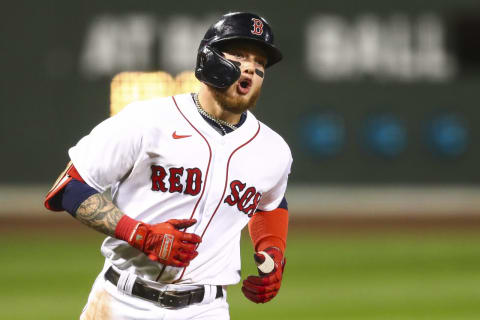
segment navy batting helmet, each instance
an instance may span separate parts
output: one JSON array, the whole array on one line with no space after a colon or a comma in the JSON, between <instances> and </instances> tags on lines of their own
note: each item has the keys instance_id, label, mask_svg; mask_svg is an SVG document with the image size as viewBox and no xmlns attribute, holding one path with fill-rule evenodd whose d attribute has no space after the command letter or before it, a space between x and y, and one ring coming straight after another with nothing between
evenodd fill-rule
<instances>
[{"instance_id":1,"label":"navy batting helmet","mask_svg":"<svg viewBox=\"0 0 480 320\"><path fill-rule=\"evenodd\" d=\"M223 15L221 19L210 27L207 31L199 46L195 71L195 75L199 80L217 88L227 88L239 78L241 72L239 67L231 61L225 59L223 55L218 49L218 45L228 41L239 40L245 40L252 41L260 45L265 51L267 55L267 68L283 59L280 50L274 44L274 37L271 27L265 19L255 14L250 13L236 12Z\"/></svg>"}]
</instances>

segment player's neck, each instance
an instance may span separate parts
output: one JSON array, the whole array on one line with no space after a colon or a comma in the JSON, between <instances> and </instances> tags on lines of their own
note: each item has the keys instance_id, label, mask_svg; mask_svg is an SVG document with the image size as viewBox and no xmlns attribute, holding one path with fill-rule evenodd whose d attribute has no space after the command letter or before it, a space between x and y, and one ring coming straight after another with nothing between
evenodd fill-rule
<instances>
[{"instance_id":1,"label":"player's neck","mask_svg":"<svg viewBox=\"0 0 480 320\"><path fill-rule=\"evenodd\" d=\"M225 109L215 98L215 97L209 88L205 86L201 88L198 94L198 98L202 109L208 113L216 118L227 122L234 125L240 122L241 114L231 112Z\"/></svg>"}]
</instances>

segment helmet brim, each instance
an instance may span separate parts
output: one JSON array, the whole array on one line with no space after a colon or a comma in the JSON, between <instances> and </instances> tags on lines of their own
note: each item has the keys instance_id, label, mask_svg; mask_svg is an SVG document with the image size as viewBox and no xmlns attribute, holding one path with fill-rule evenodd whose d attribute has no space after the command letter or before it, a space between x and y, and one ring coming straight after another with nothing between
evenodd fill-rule
<instances>
[{"instance_id":1,"label":"helmet brim","mask_svg":"<svg viewBox=\"0 0 480 320\"><path fill-rule=\"evenodd\" d=\"M238 40L243 40L255 43L264 49L267 55L267 60L266 69L273 65L277 63L283 59L283 55L277 47L267 42L262 39L256 39L251 37L235 35L231 36L227 37L216 40L211 40L210 43L213 47L214 46L228 42L232 42Z\"/></svg>"}]
</instances>

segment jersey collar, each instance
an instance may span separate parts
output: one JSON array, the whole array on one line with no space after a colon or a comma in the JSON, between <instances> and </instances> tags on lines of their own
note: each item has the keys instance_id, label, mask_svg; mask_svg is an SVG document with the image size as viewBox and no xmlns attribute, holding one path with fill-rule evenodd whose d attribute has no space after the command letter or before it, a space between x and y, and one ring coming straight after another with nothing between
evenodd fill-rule
<instances>
[{"instance_id":1,"label":"jersey collar","mask_svg":"<svg viewBox=\"0 0 480 320\"><path fill-rule=\"evenodd\" d=\"M222 140L234 143L236 141L241 142L244 140L249 139L251 135L257 131L259 123L255 116L250 111L246 111L246 115L244 121L239 122L240 126L235 130L225 135L220 135L214 127L208 122L204 118L198 111L190 93L186 94L178 95L174 97L177 102L178 107L181 111L193 125L203 133L216 140Z\"/></svg>"}]
</instances>

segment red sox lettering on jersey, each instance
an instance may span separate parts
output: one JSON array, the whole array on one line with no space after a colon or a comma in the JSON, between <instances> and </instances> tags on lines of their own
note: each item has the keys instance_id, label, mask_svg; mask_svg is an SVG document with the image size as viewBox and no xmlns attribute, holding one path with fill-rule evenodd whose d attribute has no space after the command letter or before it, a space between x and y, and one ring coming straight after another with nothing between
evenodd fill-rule
<instances>
[{"instance_id":1,"label":"red sox lettering on jersey","mask_svg":"<svg viewBox=\"0 0 480 320\"><path fill-rule=\"evenodd\" d=\"M167 175L167 170L160 165L151 165L152 174L151 177L152 183L151 190L156 191L168 192L172 193L176 192L194 196L198 195L200 193L202 184L202 171L198 168L187 168L185 171L183 167L178 168L172 167L168 169L168 178ZM186 170L186 180L185 187L181 184L180 179L183 175ZM169 184L169 187L166 186L166 180Z\"/></svg>"},{"instance_id":2,"label":"red sox lettering on jersey","mask_svg":"<svg viewBox=\"0 0 480 320\"><path fill-rule=\"evenodd\" d=\"M230 183L231 194L225 198L224 202L229 204L231 206L237 206L238 210L248 215L250 218L254 213L259 204L262 194L256 190L253 186L249 187L244 191L246 184L238 180L235 180ZM243 192L243 194L239 193Z\"/></svg>"},{"instance_id":3,"label":"red sox lettering on jersey","mask_svg":"<svg viewBox=\"0 0 480 320\"><path fill-rule=\"evenodd\" d=\"M195 196L200 193L202 186L202 171L198 168L189 168L185 169L182 167L178 168L172 167L167 170L162 165L151 165L151 180L152 184L151 191L157 191L175 193L173 192L182 193L188 195ZM251 186L245 189L246 184L238 180L235 180L230 183L230 194L225 198L224 202L231 206L236 206L238 210L246 214L251 218L259 204L262 195L257 191L255 187ZM185 173L186 174L185 187L181 182L181 178Z\"/></svg>"}]
</instances>

